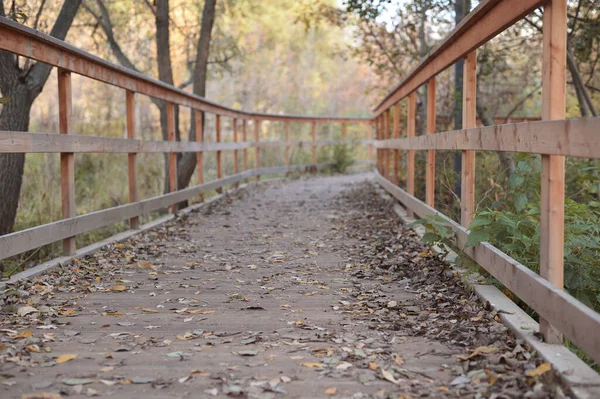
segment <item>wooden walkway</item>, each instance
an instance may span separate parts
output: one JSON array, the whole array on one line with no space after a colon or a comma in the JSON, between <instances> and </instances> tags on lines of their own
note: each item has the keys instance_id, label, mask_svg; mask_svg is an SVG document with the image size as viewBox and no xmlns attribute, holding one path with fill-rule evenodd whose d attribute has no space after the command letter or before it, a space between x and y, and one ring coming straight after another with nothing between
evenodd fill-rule
<instances>
[{"instance_id":1,"label":"wooden walkway","mask_svg":"<svg viewBox=\"0 0 600 399\"><path fill-rule=\"evenodd\" d=\"M551 372L539 373L540 362L498 322L494 313L482 308L473 295L464 291L459 280L416 239L414 233L401 225L392 210L392 203L381 198L366 179L373 175L362 174L267 183L243 189L197 211L122 244L117 244L79 262L76 269L44 274L14 294L27 297L30 305L13 309L18 314L2 315L0 343L11 355L0 360L0 398L114 397L129 398L203 398L207 397L302 398L332 397L345 398L473 397L479 393L491 397L564 397Z\"/></svg>"}]
</instances>

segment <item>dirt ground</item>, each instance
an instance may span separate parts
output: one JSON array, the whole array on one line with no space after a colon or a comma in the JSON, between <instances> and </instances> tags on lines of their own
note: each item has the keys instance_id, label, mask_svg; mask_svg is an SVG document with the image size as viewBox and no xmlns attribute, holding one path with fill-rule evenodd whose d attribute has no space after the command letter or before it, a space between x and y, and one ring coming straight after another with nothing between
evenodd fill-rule
<instances>
[{"instance_id":1,"label":"dirt ground","mask_svg":"<svg viewBox=\"0 0 600 399\"><path fill-rule=\"evenodd\" d=\"M379 197L366 173L266 183L243 190L124 243L111 246L67 268L48 273L3 292L0 323L0 398L114 397L127 398L403 398L436 397L469 398L566 397L547 364L540 362L497 321L496 314L483 308L452 271L419 242L413 231L402 225L391 209L393 204Z\"/></svg>"}]
</instances>

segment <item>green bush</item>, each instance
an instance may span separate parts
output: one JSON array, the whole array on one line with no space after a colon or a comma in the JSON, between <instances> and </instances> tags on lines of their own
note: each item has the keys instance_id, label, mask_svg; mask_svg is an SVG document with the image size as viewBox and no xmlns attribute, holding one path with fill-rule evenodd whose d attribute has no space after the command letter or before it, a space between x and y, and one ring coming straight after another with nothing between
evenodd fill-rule
<instances>
[{"instance_id":1,"label":"green bush","mask_svg":"<svg viewBox=\"0 0 600 399\"><path fill-rule=\"evenodd\" d=\"M350 166L355 162L354 155L354 146L347 143L340 142L336 142L333 147L332 152L333 152L332 157L332 168L334 172L341 173L345 173L349 166Z\"/></svg>"}]
</instances>

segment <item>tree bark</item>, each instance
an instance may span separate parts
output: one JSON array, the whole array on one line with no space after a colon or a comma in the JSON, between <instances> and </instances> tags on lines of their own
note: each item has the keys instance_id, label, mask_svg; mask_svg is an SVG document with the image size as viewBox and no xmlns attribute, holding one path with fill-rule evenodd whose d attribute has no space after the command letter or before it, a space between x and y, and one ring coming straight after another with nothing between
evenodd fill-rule
<instances>
[{"instance_id":1,"label":"tree bark","mask_svg":"<svg viewBox=\"0 0 600 399\"><path fill-rule=\"evenodd\" d=\"M586 117L590 115L597 116L597 112L587 90L580 73L574 56L572 52L570 44L567 45L567 65L572 78L579 104L582 117Z\"/></svg>"},{"instance_id":2,"label":"tree bark","mask_svg":"<svg viewBox=\"0 0 600 399\"><path fill-rule=\"evenodd\" d=\"M0 130L15 131L27 131L29 127L30 113L33 102L41 92L50 74L52 66L43 63L37 62L25 69L20 68L15 55L11 53L0 51L0 89L4 97L8 97L9 102L3 106L0 115ZM2 201L0 201L0 236L12 232L17 211L25 160L25 154L0 154L0 191L2 195ZM50 35L63 41L81 4L81 0L72 0L64 2L50 34ZM0 0L0 15L5 16L3 4Z\"/></svg>"},{"instance_id":3,"label":"tree bark","mask_svg":"<svg viewBox=\"0 0 600 399\"><path fill-rule=\"evenodd\" d=\"M216 0L206 0L204 5L200 35L197 46L197 50L195 66L193 77L193 94L203 97L206 97L206 88L208 68L208 61L210 50L210 45L216 10ZM178 183L180 188L187 187L196 166L196 162L197 158L195 153L184 153L178 163ZM191 111L191 126L189 136L189 141L196 141L195 120L195 112ZM205 120L204 115L202 114L203 124Z\"/></svg>"}]
</instances>

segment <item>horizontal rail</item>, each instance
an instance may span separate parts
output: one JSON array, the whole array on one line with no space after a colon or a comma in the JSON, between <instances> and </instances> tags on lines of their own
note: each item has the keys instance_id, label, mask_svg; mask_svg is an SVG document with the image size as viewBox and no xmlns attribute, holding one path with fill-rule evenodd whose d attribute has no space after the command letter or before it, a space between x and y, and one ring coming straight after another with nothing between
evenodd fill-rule
<instances>
[{"instance_id":1,"label":"horizontal rail","mask_svg":"<svg viewBox=\"0 0 600 399\"><path fill-rule=\"evenodd\" d=\"M383 140L376 141L373 146L378 149L421 150L478 150L557 155L588 158L600 158L600 141L597 136L600 131L600 117L576 119L545 121L499 125L459 130L407 138Z\"/></svg>"},{"instance_id":2,"label":"horizontal rail","mask_svg":"<svg viewBox=\"0 0 600 399\"><path fill-rule=\"evenodd\" d=\"M429 52L428 56L397 86L375 107L374 112L376 117L425 83L430 79L459 60L538 7L542 6L547 0L484 0L470 13L462 20L446 39Z\"/></svg>"},{"instance_id":3,"label":"horizontal rail","mask_svg":"<svg viewBox=\"0 0 600 399\"><path fill-rule=\"evenodd\" d=\"M219 142L185 142L153 141L78 135L72 134L66 135L62 134L0 131L0 153L58 153L62 152L77 153L146 153L224 151L238 150L252 148L272 148L292 146L298 146L303 147L335 145L343 143L350 144L370 144L371 140L349 141L322 140L318 141L274 141L252 142Z\"/></svg>"},{"instance_id":4,"label":"horizontal rail","mask_svg":"<svg viewBox=\"0 0 600 399\"><path fill-rule=\"evenodd\" d=\"M443 218L453 230L457 238L457 245L470 257L496 278L517 296L563 333L578 346L597 362L600 362L600 336L592 332L600 330L600 314L596 312L520 263L488 243L482 243L473 248L463 249L468 239L469 234L467 229L405 191L375 172L377 182L410 210L422 217L429 215L437 215Z\"/></svg>"},{"instance_id":5,"label":"horizontal rail","mask_svg":"<svg viewBox=\"0 0 600 399\"><path fill-rule=\"evenodd\" d=\"M316 116L275 115L249 112L238 110L218 104L137 72L109 62L48 35L14 22L4 17L0 17L0 49L76 73L80 75L128 90L192 108L221 115L242 119L277 120L286 121L309 122L330 122L371 123L371 118L341 118L329 116L320 117Z\"/></svg>"},{"instance_id":6,"label":"horizontal rail","mask_svg":"<svg viewBox=\"0 0 600 399\"><path fill-rule=\"evenodd\" d=\"M281 167L253 169L210 182L140 201L110 208L34 227L2 236L0 236L0 260L70 237L154 211L162 209L216 189L248 179L254 176L306 171L316 167L311 165L295 165L288 167ZM330 164L316 165L317 170L329 167Z\"/></svg>"}]
</instances>

